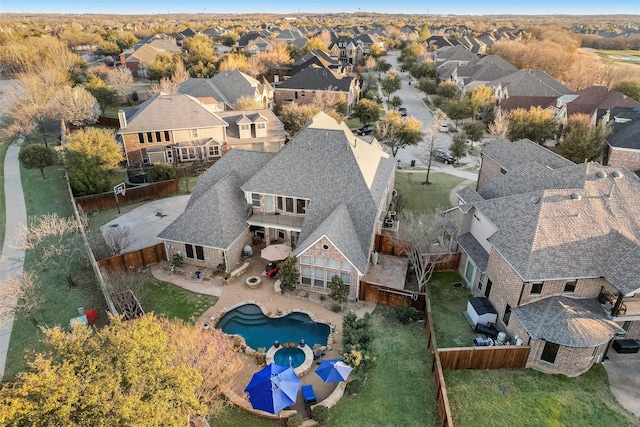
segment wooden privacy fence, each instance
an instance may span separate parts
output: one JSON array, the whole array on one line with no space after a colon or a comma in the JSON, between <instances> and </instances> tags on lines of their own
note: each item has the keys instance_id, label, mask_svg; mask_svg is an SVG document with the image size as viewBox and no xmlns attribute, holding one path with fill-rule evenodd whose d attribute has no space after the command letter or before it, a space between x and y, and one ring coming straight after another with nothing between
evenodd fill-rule
<instances>
[{"instance_id":1,"label":"wooden privacy fence","mask_svg":"<svg viewBox=\"0 0 640 427\"><path fill-rule=\"evenodd\" d=\"M436 389L436 397L441 419L441 425L444 427L453 427L453 422L442 367L434 331L431 319L431 309L428 297L425 302L425 328L427 336L428 344L431 360L431 370L434 378Z\"/></svg>"},{"instance_id":2,"label":"wooden privacy fence","mask_svg":"<svg viewBox=\"0 0 640 427\"><path fill-rule=\"evenodd\" d=\"M96 124L99 125L119 128L120 126L119 119L117 118L108 117L104 116L99 116Z\"/></svg>"},{"instance_id":3,"label":"wooden privacy fence","mask_svg":"<svg viewBox=\"0 0 640 427\"><path fill-rule=\"evenodd\" d=\"M525 368L531 348L530 346L489 346L485 347L450 348L438 349L441 365L443 370L484 369L502 369Z\"/></svg>"},{"instance_id":4,"label":"wooden privacy fence","mask_svg":"<svg viewBox=\"0 0 640 427\"><path fill-rule=\"evenodd\" d=\"M418 310L424 310L425 302L425 298L424 294L415 293L405 290L400 290L380 285L378 285L362 281L360 287L360 293L359 298L362 300L379 302L379 303L395 307L399 307L406 303L412 306Z\"/></svg>"},{"instance_id":5,"label":"wooden privacy fence","mask_svg":"<svg viewBox=\"0 0 640 427\"><path fill-rule=\"evenodd\" d=\"M396 240L390 236L380 235L375 235L374 248L376 252L398 256L404 256L404 252ZM458 269L461 253L457 252L451 252L453 253L440 254L436 255L441 259L436 264L434 271L438 272L447 271L454 271Z\"/></svg>"},{"instance_id":6,"label":"wooden privacy fence","mask_svg":"<svg viewBox=\"0 0 640 427\"><path fill-rule=\"evenodd\" d=\"M125 205L131 203L152 199L163 196L169 195L177 192L178 188L177 180L170 180L146 185L138 187L127 188L125 196L118 195L118 201L120 205ZM113 192L99 194L79 197L74 199L75 203L82 208L83 211L87 212L91 210L98 210L112 207L116 207L116 200Z\"/></svg>"},{"instance_id":7,"label":"wooden privacy fence","mask_svg":"<svg viewBox=\"0 0 640 427\"><path fill-rule=\"evenodd\" d=\"M140 269L157 263L166 260L166 255L164 243L158 243L156 245L131 252L115 256L98 261L99 266L106 271L126 271L130 269Z\"/></svg>"}]
</instances>

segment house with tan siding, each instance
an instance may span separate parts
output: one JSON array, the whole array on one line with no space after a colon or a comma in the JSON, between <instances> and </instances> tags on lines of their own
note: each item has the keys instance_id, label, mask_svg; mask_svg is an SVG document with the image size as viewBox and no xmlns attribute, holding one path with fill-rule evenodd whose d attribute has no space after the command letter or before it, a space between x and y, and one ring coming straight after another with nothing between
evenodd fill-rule
<instances>
[{"instance_id":1,"label":"house with tan siding","mask_svg":"<svg viewBox=\"0 0 640 427\"><path fill-rule=\"evenodd\" d=\"M498 313L497 327L508 335L513 343L518 338L532 347L527 366L545 372L575 376L584 373L595 363L601 362L612 341L617 338L640 339L640 229L640 179L622 166L603 166L594 162L574 164L526 139L515 143L497 138L482 151L482 163L477 190L467 188L458 193L459 204L447 212L462 255L459 270L473 294L486 296Z\"/></svg>"}]
</instances>

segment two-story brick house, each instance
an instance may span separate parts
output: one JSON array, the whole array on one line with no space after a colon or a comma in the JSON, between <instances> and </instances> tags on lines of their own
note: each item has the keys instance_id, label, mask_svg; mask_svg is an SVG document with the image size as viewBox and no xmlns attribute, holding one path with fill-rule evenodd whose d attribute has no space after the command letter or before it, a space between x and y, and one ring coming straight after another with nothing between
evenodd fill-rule
<instances>
[{"instance_id":1,"label":"two-story brick house","mask_svg":"<svg viewBox=\"0 0 640 427\"><path fill-rule=\"evenodd\" d=\"M192 96L181 94L168 95L160 94L146 101L128 115L123 110L119 112L120 128L118 132L122 139L127 164L131 167L139 167L161 162L174 164L202 160L215 160L231 148L276 152L284 145L285 137L284 126L271 110L230 111L217 111L215 104L205 104Z\"/></svg>"},{"instance_id":2,"label":"two-story brick house","mask_svg":"<svg viewBox=\"0 0 640 427\"><path fill-rule=\"evenodd\" d=\"M395 161L376 140L367 142L352 134L344 123L338 123L324 113L319 113L296 134L279 153L272 153L231 150L202 175L184 212L157 237L165 242L169 258L179 251L192 264L213 267L224 264L229 272L241 261L243 246L253 243L255 237L263 238L266 244L280 242L292 246L299 263L300 286L326 293L332 277L338 274L350 287L350 298L358 296L360 278L366 273L376 233L380 231L393 192Z\"/></svg>"},{"instance_id":3,"label":"two-story brick house","mask_svg":"<svg viewBox=\"0 0 640 427\"><path fill-rule=\"evenodd\" d=\"M574 164L527 140L512 143L504 140L494 140L482 152L482 164L477 191L467 188L458 193L460 204L446 212L456 227L455 233L461 253L460 272L473 292L487 297L498 313L498 328L506 332L513 341L516 337L532 347L527 366L546 372L579 375L601 360L613 337L624 336L634 339L640 338L640 239L640 203L637 196L640 191L640 180L625 168L602 166L596 163Z\"/></svg>"}]
</instances>

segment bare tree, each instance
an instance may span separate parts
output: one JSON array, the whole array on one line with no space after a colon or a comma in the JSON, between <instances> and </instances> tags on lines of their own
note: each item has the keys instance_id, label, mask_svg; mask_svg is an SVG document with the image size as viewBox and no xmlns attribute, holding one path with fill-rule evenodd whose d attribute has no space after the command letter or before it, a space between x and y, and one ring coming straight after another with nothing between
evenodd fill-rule
<instances>
[{"instance_id":1,"label":"bare tree","mask_svg":"<svg viewBox=\"0 0 640 427\"><path fill-rule=\"evenodd\" d=\"M7 279L0 287L0 324L3 324L15 316L18 311L22 311L28 314L34 324L38 325L32 315L32 310L44 302L44 300L37 291L37 287L35 274L25 270L20 277L15 278L13 277Z\"/></svg>"},{"instance_id":2,"label":"bare tree","mask_svg":"<svg viewBox=\"0 0 640 427\"><path fill-rule=\"evenodd\" d=\"M128 87L132 85L133 81L133 77L130 70L125 67L118 67L111 70L107 75L106 82L109 86L118 91L121 96L126 97L126 91Z\"/></svg>"},{"instance_id":3,"label":"bare tree","mask_svg":"<svg viewBox=\"0 0 640 427\"><path fill-rule=\"evenodd\" d=\"M124 250L131 245L130 232L129 227L118 227L110 227L107 232L103 235L106 243L111 249L113 255L119 255Z\"/></svg>"},{"instance_id":4,"label":"bare tree","mask_svg":"<svg viewBox=\"0 0 640 427\"><path fill-rule=\"evenodd\" d=\"M55 98L55 106L64 121L75 126L80 126L90 124L97 122L101 109L99 104L95 97L85 89L81 87L74 87L64 86L58 93Z\"/></svg>"},{"instance_id":5,"label":"bare tree","mask_svg":"<svg viewBox=\"0 0 640 427\"><path fill-rule=\"evenodd\" d=\"M444 241L443 217L439 212L431 213L415 213L411 211L405 211L400 214L400 226L394 243L403 250L415 272L417 281L418 291L422 293L425 286L431 278L437 263L444 259L448 249Z\"/></svg>"},{"instance_id":6,"label":"bare tree","mask_svg":"<svg viewBox=\"0 0 640 427\"><path fill-rule=\"evenodd\" d=\"M418 159L427 166L427 170L424 185L430 185L429 179L433 158L433 154L440 124L444 122L444 116L438 109L433 115L433 121L431 125L426 128L424 140L425 143L418 146L417 155Z\"/></svg>"},{"instance_id":7,"label":"bare tree","mask_svg":"<svg viewBox=\"0 0 640 427\"><path fill-rule=\"evenodd\" d=\"M172 95L177 94L179 85L183 82L190 78L188 71L185 68L182 59L178 58L176 61L174 71L170 79L165 77L161 78L158 83L153 83L150 88L150 94L158 94L162 93Z\"/></svg>"},{"instance_id":8,"label":"bare tree","mask_svg":"<svg viewBox=\"0 0 640 427\"><path fill-rule=\"evenodd\" d=\"M495 113L493 122L488 126L489 133L493 136L507 138L509 128L509 124L507 114L502 111L501 109L497 109Z\"/></svg>"}]
</instances>

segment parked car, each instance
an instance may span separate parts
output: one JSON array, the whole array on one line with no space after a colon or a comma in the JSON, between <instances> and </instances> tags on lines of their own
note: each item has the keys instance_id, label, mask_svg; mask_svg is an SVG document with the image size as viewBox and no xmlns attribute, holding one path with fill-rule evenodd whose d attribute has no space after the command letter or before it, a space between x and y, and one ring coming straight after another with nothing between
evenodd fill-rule
<instances>
[{"instance_id":1,"label":"parked car","mask_svg":"<svg viewBox=\"0 0 640 427\"><path fill-rule=\"evenodd\" d=\"M406 117L407 116L407 112L406 108L402 107L399 107L397 111L400 112L400 113L402 117Z\"/></svg>"},{"instance_id":2,"label":"parked car","mask_svg":"<svg viewBox=\"0 0 640 427\"><path fill-rule=\"evenodd\" d=\"M374 125L370 124L368 124L356 130L356 134L359 135L368 135L372 133L374 129Z\"/></svg>"},{"instance_id":3,"label":"parked car","mask_svg":"<svg viewBox=\"0 0 640 427\"><path fill-rule=\"evenodd\" d=\"M433 155L435 159L447 164L452 164L454 163L456 159L455 158L449 151L441 149L438 149L434 150Z\"/></svg>"},{"instance_id":4,"label":"parked car","mask_svg":"<svg viewBox=\"0 0 640 427\"><path fill-rule=\"evenodd\" d=\"M449 127L447 123L441 123L439 126L438 130L439 132L448 133L449 131Z\"/></svg>"}]
</instances>

